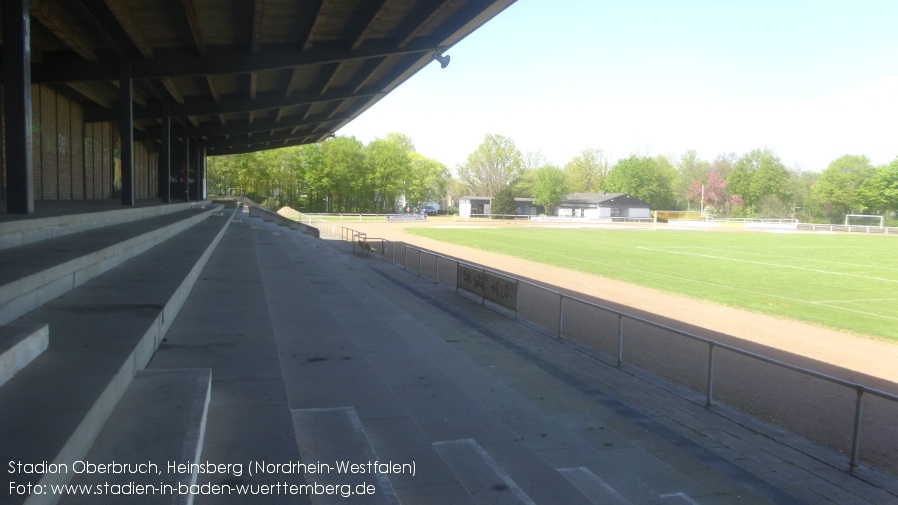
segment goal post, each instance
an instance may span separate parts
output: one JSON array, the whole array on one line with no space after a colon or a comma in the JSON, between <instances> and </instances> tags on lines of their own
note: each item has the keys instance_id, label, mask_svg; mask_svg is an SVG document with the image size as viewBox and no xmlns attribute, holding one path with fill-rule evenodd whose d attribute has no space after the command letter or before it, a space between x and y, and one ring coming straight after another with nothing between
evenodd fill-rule
<instances>
[{"instance_id":1,"label":"goal post","mask_svg":"<svg viewBox=\"0 0 898 505\"><path fill-rule=\"evenodd\" d=\"M845 227L854 226L862 226L884 228L884 215L875 215L853 214L847 214L845 220Z\"/></svg>"}]
</instances>

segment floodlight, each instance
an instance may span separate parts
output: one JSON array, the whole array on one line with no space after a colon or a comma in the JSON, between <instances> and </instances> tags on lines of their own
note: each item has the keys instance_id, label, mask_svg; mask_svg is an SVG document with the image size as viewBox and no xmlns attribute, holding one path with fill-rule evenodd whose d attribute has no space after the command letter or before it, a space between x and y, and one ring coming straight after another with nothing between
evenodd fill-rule
<instances>
[{"instance_id":1,"label":"floodlight","mask_svg":"<svg viewBox=\"0 0 898 505\"><path fill-rule=\"evenodd\" d=\"M441 55L435 52L433 56L433 59L439 62L441 66L442 69L444 69L449 65L450 61L450 56L446 55Z\"/></svg>"}]
</instances>

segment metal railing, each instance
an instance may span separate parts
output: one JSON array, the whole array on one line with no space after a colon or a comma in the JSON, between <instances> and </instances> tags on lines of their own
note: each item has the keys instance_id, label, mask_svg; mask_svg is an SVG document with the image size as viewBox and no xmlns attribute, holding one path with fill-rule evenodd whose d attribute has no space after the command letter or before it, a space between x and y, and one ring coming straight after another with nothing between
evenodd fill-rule
<instances>
[{"instance_id":1,"label":"metal railing","mask_svg":"<svg viewBox=\"0 0 898 505\"><path fill-rule=\"evenodd\" d=\"M848 473L854 474L858 470L864 399L865 395L875 396L898 404L898 395L779 360L682 330L552 289L524 279L480 265L405 244L400 266L424 279L424 257L433 256L433 284L441 284L440 261L454 266L455 270L462 266L479 270L485 275L489 274L512 280L516 286L528 286L557 298L557 328L548 328L560 341L565 335L565 305L574 302L616 316L617 324L616 366L620 368L624 365L625 336L624 321L632 321L670 333L707 346L707 373L705 379L705 408L715 406L714 388L715 384L715 362L716 350L721 349L764 363L850 389L855 391L854 413ZM368 238L366 234L321 220L308 220L309 225L319 224L332 230L331 234L353 242L353 250L358 240L375 241L380 243L381 258L397 266L394 242L380 238ZM490 304L497 312L505 314L511 313L514 320L527 319L516 299L512 309L507 305ZM409 251L417 252L417 265L415 270L409 270ZM481 295L480 305L487 306L487 297ZM459 293L459 288L456 280L454 292ZM336 234L337 227L343 229Z\"/></svg>"},{"instance_id":2,"label":"metal railing","mask_svg":"<svg viewBox=\"0 0 898 505\"><path fill-rule=\"evenodd\" d=\"M823 232L841 232L854 233L877 234L893 235L898 233L898 227L884 227L874 226L852 225L826 224L800 223L797 225L799 230Z\"/></svg>"}]
</instances>

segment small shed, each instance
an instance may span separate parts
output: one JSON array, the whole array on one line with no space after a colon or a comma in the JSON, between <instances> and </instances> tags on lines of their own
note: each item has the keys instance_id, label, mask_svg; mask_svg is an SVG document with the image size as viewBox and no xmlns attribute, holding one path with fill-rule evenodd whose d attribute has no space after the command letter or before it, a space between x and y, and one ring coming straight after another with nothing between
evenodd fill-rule
<instances>
[{"instance_id":1,"label":"small shed","mask_svg":"<svg viewBox=\"0 0 898 505\"><path fill-rule=\"evenodd\" d=\"M534 205L534 198L514 198L516 209L516 215L521 216L536 216L545 211L544 207L539 205Z\"/></svg>"},{"instance_id":2,"label":"small shed","mask_svg":"<svg viewBox=\"0 0 898 505\"><path fill-rule=\"evenodd\" d=\"M628 194L614 193L605 193L601 194L589 193L575 193L566 196L558 208L558 215L566 217L601 218L651 218L650 204Z\"/></svg>"},{"instance_id":3,"label":"small shed","mask_svg":"<svg viewBox=\"0 0 898 505\"><path fill-rule=\"evenodd\" d=\"M490 206L491 198L489 197L469 196L459 197L459 217L468 218L474 215L482 215L490 213Z\"/></svg>"}]
</instances>

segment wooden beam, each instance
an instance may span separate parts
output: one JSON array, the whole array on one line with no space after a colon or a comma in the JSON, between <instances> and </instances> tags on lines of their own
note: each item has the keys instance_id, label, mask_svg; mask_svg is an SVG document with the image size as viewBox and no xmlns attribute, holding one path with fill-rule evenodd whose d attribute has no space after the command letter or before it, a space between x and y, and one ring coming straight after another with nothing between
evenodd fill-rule
<instances>
[{"instance_id":1,"label":"wooden beam","mask_svg":"<svg viewBox=\"0 0 898 505\"><path fill-rule=\"evenodd\" d=\"M309 32L308 36L303 45L303 52L307 52L310 51L315 41L315 33L321 23L323 23L326 18L331 2L331 0L323 0L319 8Z\"/></svg>"},{"instance_id":2,"label":"wooden beam","mask_svg":"<svg viewBox=\"0 0 898 505\"><path fill-rule=\"evenodd\" d=\"M259 53L253 54L248 51L226 50L199 56L193 56L181 54L163 54L163 50L157 50L155 59L133 61L133 79L153 79L230 74L244 74L271 70L292 69L297 67L385 57L389 56L425 53L441 49L431 45L425 41L398 48L387 42L376 41L367 43L357 50L335 47L318 49L309 53L298 52L289 44L266 45ZM77 62L45 54L44 63L32 66L33 83L111 80L118 79L117 70L120 56L99 56L97 62Z\"/></svg>"},{"instance_id":3,"label":"wooden beam","mask_svg":"<svg viewBox=\"0 0 898 505\"><path fill-rule=\"evenodd\" d=\"M380 5L375 5L378 3L371 0L362 3L369 11L373 9L374 13L368 19L363 28L355 35L353 43L351 47L353 50L358 49L367 38L372 29L376 26L381 18L389 9L392 0L380 0Z\"/></svg>"},{"instance_id":4,"label":"wooden beam","mask_svg":"<svg viewBox=\"0 0 898 505\"><path fill-rule=\"evenodd\" d=\"M263 21L265 9L265 0L255 0L253 11L253 24L251 38L251 53L258 53L261 48L261 42L263 30Z\"/></svg>"},{"instance_id":5,"label":"wooden beam","mask_svg":"<svg viewBox=\"0 0 898 505\"><path fill-rule=\"evenodd\" d=\"M132 20L125 7L121 5L120 0L103 0L108 8L132 42L144 58L153 58L153 50L151 46L137 26Z\"/></svg>"},{"instance_id":6,"label":"wooden beam","mask_svg":"<svg viewBox=\"0 0 898 505\"><path fill-rule=\"evenodd\" d=\"M30 0L30 14L53 33L58 39L87 61L98 61L97 53L90 44L87 37L78 32L76 23L63 14L63 10L56 7L46 0Z\"/></svg>"},{"instance_id":7,"label":"wooden beam","mask_svg":"<svg viewBox=\"0 0 898 505\"><path fill-rule=\"evenodd\" d=\"M68 83L67 85L72 89L93 102L106 109L113 109L113 102L90 86L85 83Z\"/></svg>"},{"instance_id":8,"label":"wooden beam","mask_svg":"<svg viewBox=\"0 0 898 505\"><path fill-rule=\"evenodd\" d=\"M220 94L217 87L215 83L214 76L210 75L206 75L206 80L210 93L212 97L215 102L220 102L221 100Z\"/></svg>"},{"instance_id":9,"label":"wooden beam","mask_svg":"<svg viewBox=\"0 0 898 505\"><path fill-rule=\"evenodd\" d=\"M423 5L433 6L433 9L425 16L414 19L405 19L403 24L411 24L413 27L403 38L398 47L404 47L410 44L421 32L423 28L451 3L451 0L443 0L437 4L436 2L425 2Z\"/></svg>"},{"instance_id":10,"label":"wooden beam","mask_svg":"<svg viewBox=\"0 0 898 505\"><path fill-rule=\"evenodd\" d=\"M195 46L199 55L203 56L207 54L207 50L202 33L199 26L197 11L193 0L182 0L182 3L187 21L193 38Z\"/></svg>"},{"instance_id":11,"label":"wooden beam","mask_svg":"<svg viewBox=\"0 0 898 505\"><path fill-rule=\"evenodd\" d=\"M184 103L184 98L174 84L172 80L173 79L165 78L160 80L161 82L171 96L177 103L182 104Z\"/></svg>"}]
</instances>

